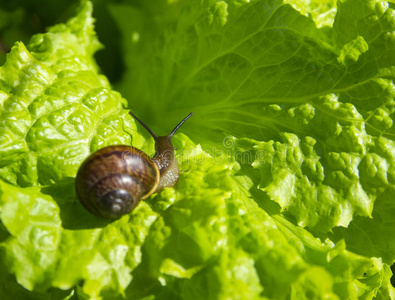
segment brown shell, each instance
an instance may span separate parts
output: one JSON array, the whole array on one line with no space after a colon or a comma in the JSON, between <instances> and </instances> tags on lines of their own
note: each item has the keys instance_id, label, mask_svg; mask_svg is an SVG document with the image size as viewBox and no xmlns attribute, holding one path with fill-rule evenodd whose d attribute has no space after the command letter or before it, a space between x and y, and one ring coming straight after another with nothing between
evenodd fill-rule
<instances>
[{"instance_id":1,"label":"brown shell","mask_svg":"<svg viewBox=\"0 0 395 300\"><path fill-rule=\"evenodd\" d=\"M154 161L142 151L130 146L122 145L105 147L91 154L83 163L80 168L76 177L76 189L77 195L80 201L86 209L95 215L106 218L114 219L128 213L134 209L141 199L146 198L154 192L158 184L160 176L158 168ZM119 192L120 190L124 195L128 194L127 201L121 200L116 197L117 202L113 204L114 196L107 196ZM116 208L115 212L108 211L112 204ZM104 198L107 203L102 203Z\"/></svg>"}]
</instances>

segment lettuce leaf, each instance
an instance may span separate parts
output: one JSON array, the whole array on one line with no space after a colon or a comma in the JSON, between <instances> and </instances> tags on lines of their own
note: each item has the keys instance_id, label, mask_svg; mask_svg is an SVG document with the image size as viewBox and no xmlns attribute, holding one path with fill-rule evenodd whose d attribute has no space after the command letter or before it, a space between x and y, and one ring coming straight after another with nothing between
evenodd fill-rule
<instances>
[{"instance_id":1,"label":"lettuce leaf","mask_svg":"<svg viewBox=\"0 0 395 300\"><path fill-rule=\"evenodd\" d=\"M393 28L390 8L369 2L347 1L339 6L331 32L320 30L314 22L280 1L255 1L243 4L239 1L208 2L201 5L197 2L186 4L176 26L170 27L171 21L164 31L158 24L156 38L149 53L134 59L145 45L150 43L153 35L145 34L146 40L126 44L129 55L129 76L119 88L128 99L145 99L146 106L159 108L151 109L150 113L167 111L170 116L185 110L196 110L202 120L198 130L192 134L197 138L213 131L224 131L236 137L254 138L262 146L250 145L265 153L265 158L256 160L253 166L261 170L262 178L259 187L271 198L294 215L299 225L326 232L336 226L347 226L355 215L370 217L376 197L392 184L394 154L385 150L394 146L391 137L392 121L389 117L393 100L391 82L387 71L393 64L394 42L384 33ZM360 28L347 25L362 16L350 14L356 6L369 18ZM124 7L117 7L113 15L120 14ZM218 136L212 138L221 146ZM128 28L124 21L119 28Z\"/></svg>"},{"instance_id":2,"label":"lettuce leaf","mask_svg":"<svg viewBox=\"0 0 395 300\"><path fill-rule=\"evenodd\" d=\"M0 276L0 297L6 299L184 299L395 299L395 289L390 285L391 266L395 260L395 241L392 234L394 210L394 179L393 100L394 30L393 7L384 2L351 0L326 4L298 1L158 1L127 1L110 5L110 10L122 33L126 71L116 91L99 71L93 55L101 46L94 31L91 2L83 2L76 16L66 23L53 26L46 33L33 36L28 45L16 42L0 72L0 265L4 271ZM128 113L127 105L154 129L168 130L190 111L196 113L173 139L181 171L179 183L144 201L130 214L110 223L90 215L77 200L74 190L74 178L79 166L88 154L106 145L130 143L152 155L152 139L145 139Z\"/></svg>"}]
</instances>

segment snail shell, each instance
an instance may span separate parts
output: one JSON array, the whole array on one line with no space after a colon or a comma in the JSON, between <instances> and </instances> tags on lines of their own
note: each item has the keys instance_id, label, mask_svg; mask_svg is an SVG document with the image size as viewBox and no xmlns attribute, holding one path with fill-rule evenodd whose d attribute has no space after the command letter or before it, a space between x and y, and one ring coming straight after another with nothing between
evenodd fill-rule
<instances>
[{"instance_id":1,"label":"snail shell","mask_svg":"<svg viewBox=\"0 0 395 300\"><path fill-rule=\"evenodd\" d=\"M190 114L174 128L172 132L166 136L157 136L143 123L131 113L130 114L137 120L148 130L155 140L155 144L156 154L152 159L142 151L131 146L123 145L109 146L101 149L93 153L84 161L80 167L76 177L76 191L78 198L82 204L88 211L97 216L109 219L117 219L130 212L136 207L140 200L148 197L153 193L159 192L165 187L170 187L176 185L179 175L178 164L174 156L174 149L171 142L171 138L178 129L192 114Z\"/></svg>"},{"instance_id":2,"label":"snail shell","mask_svg":"<svg viewBox=\"0 0 395 300\"><path fill-rule=\"evenodd\" d=\"M118 218L134 209L141 199L146 198L154 192L159 182L159 170L156 164L143 152L133 147L124 145L118 146L109 146L101 149L90 155L81 166L77 175L76 182L76 188L78 197L85 208L92 213L96 215L111 219Z\"/></svg>"}]
</instances>

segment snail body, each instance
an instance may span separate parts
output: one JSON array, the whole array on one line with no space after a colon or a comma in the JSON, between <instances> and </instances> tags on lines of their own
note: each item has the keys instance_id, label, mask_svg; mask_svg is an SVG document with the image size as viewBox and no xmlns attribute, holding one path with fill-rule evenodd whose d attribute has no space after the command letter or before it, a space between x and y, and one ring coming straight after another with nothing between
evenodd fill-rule
<instances>
[{"instance_id":1,"label":"snail body","mask_svg":"<svg viewBox=\"0 0 395 300\"><path fill-rule=\"evenodd\" d=\"M130 112L131 115L151 134L155 141L155 147L156 153L152 159L142 151L134 147L126 145L118 145L105 147L93 153L84 161L80 167L76 177L76 190L77 196L82 204L88 211L97 216L109 219L117 219L132 211L142 199L148 198L151 194L160 192L165 187L172 187L178 182L179 172L178 164L174 155L174 150L171 139L180 126L193 114L191 113L178 124L168 136L158 136L152 132L153 131Z\"/></svg>"}]
</instances>

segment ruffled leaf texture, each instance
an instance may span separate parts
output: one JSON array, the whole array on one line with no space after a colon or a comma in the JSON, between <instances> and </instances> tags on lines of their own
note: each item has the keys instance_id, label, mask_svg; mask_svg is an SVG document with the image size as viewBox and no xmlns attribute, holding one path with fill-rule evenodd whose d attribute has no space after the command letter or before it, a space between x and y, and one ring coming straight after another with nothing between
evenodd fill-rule
<instances>
[{"instance_id":1,"label":"ruffled leaf texture","mask_svg":"<svg viewBox=\"0 0 395 300\"><path fill-rule=\"evenodd\" d=\"M129 103L99 73L92 54L100 47L93 28L92 4L84 2L75 18L33 38L27 46L17 43L0 69L0 173L1 263L7 271L1 278L0 296L61 299L72 297L91 299L381 299L394 298L390 266L395 258L393 187L394 180L393 101L394 27L393 8L384 2L351 0L339 2L336 10L323 7L309 14L314 5L288 1L234 1L147 1L135 6L127 4L111 4L111 11L124 35L125 59L128 68L118 88ZM181 174L178 184L142 202L131 214L113 222L107 222L90 215L77 200L74 190L74 178L80 164L89 153L110 144L132 144L152 153L152 141L146 141L125 109L127 104L154 129L174 126L190 110L195 114L174 138Z\"/></svg>"}]
</instances>

